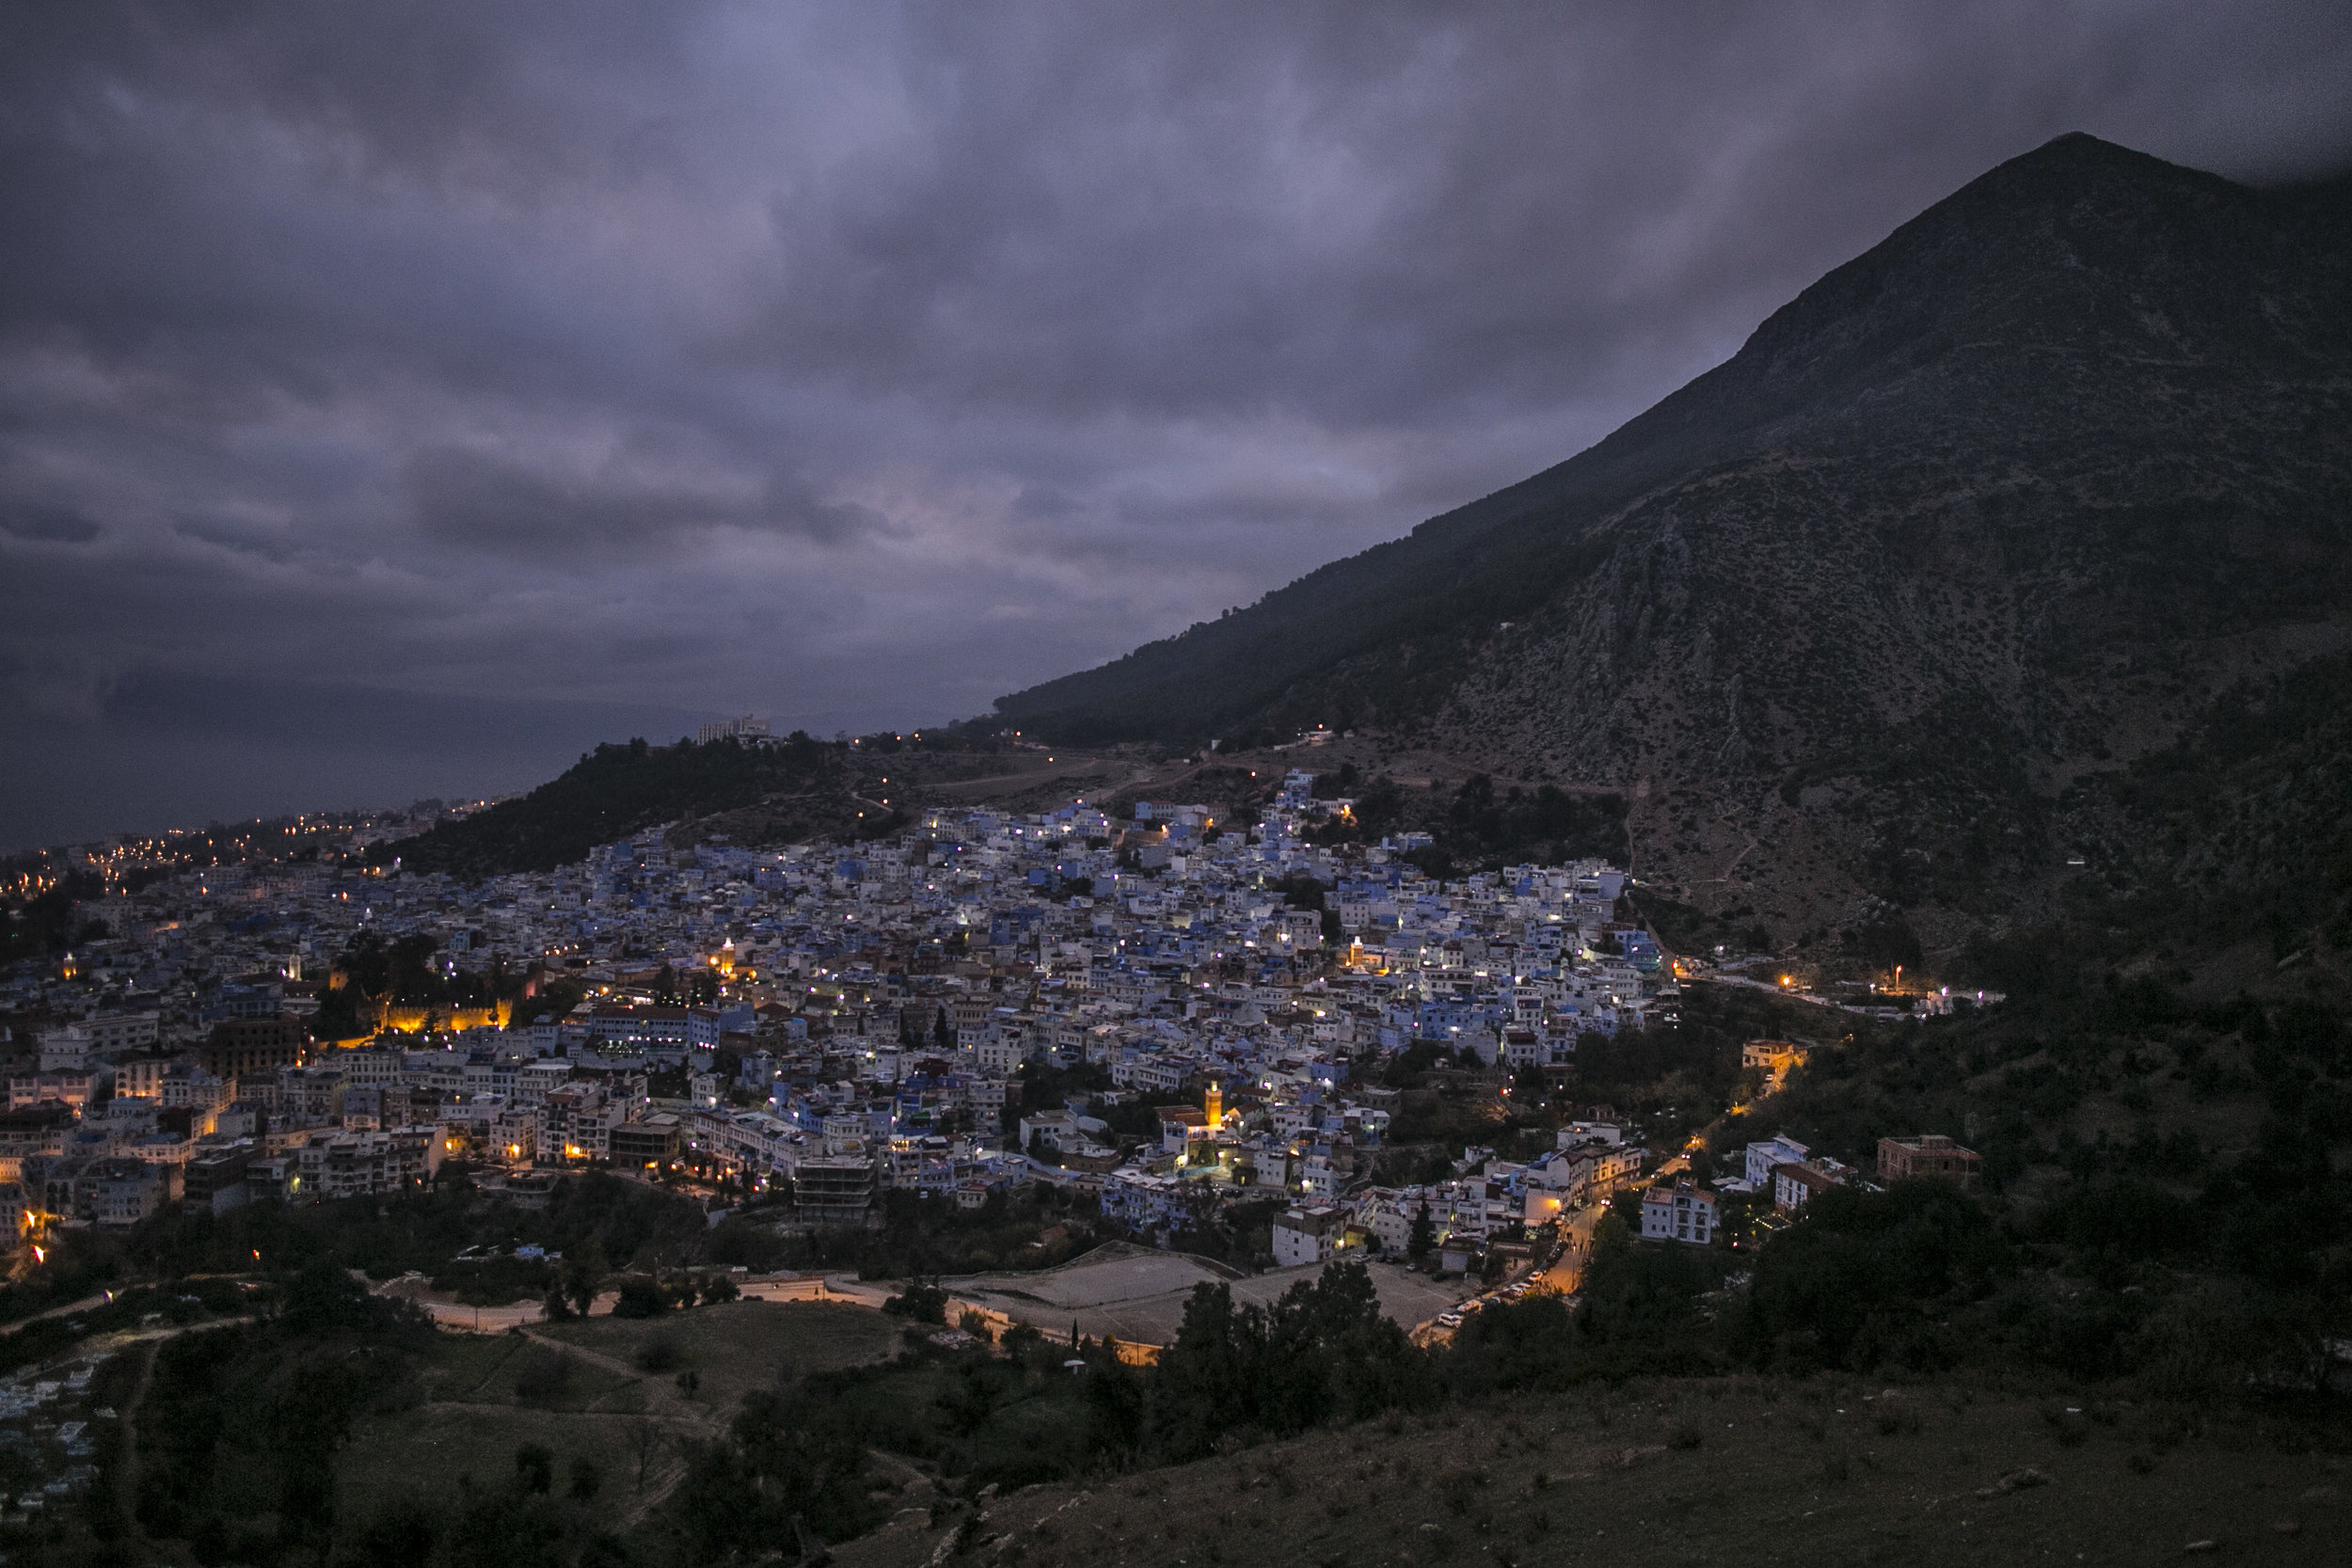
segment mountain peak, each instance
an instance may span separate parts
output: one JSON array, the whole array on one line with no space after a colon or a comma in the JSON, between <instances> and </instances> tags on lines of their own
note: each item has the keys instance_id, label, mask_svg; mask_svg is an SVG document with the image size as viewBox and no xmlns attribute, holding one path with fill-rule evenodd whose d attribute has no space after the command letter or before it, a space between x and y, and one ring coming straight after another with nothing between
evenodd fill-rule
<instances>
[{"instance_id":1,"label":"mountain peak","mask_svg":"<svg viewBox=\"0 0 2352 1568\"><path fill-rule=\"evenodd\" d=\"M2055 166L2097 167L2148 171L2171 171L2209 179L2217 178L2080 131L2064 132L2033 149L1995 166L1995 170L2022 166L2046 165Z\"/></svg>"},{"instance_id":2,"label":"mountain peak","mask_svg":"<svg viewBox=\"0 0 2352 1568\"><path fill-rule=\"evenodd\" d=\"M2169 744L2200 701L2278 662L2352 641L2352 248L2338 210L2289 192L2262 192L2076 133L2008 161L1947 197L1773 312L1737 355L1565 463L1293 584L1245 611L998 704L1031 731L1092 738L1276 736L1315 721L1379 730L1517 778L1626 790L1645 874L1672 880L1708 863L1723 823L1783 842L1813 905L1918 896L1930 865L2025 885L2047 847L2053 782Z\"/></svg>"},{"instance_id":3,"label":"mountain peak","mask_svg":"<svg viewBox=\"0 0 2352 1568\"><path fill-rule=\"evenodd\" d=\"M2258 199L2258 193L2221 176L2183 166L2079 132L2070 132L1999 164L1921 214L1912 224L1931 223L1940 218L1979 223L2002 209L2039 209L2054 204L2098 203L2119 199Z\"/></svg>"},{"instance_id":4,"label":"mountain peak","mask_svg":"<svg viewBox=\"0 0 2352 1568\"><path fill-rule=\"evenodd\" d=\"M1755 380L1778 400L1813 390L1782 385L1790 377L1904 375L1922 353L1940 353L1960 342L2019 347L2027 342L2136 353L2160 320L2168 332L2208 320L2242 347L2264 331L2247 313L2247 283L2259 275L2279 236L2261 221L2262 194L2215 175L2187 168L2079 133L2071 133L1996 166L1897 229L1884 242L1828 274L1759 325L1740 356L1756 358Z\"/></svg>"}]
</instances>

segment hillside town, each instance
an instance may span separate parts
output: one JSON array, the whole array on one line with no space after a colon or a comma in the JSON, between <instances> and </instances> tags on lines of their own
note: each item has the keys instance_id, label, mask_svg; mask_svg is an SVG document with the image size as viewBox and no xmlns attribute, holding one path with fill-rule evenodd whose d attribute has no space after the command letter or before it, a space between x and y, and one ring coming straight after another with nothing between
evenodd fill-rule
<instances>
[{"instance_id":1,"label":"hillside town","mask_svg":"<svg viewBox=\"0 0 2352 1568\"><path fill-rule=\"evenodd\" d=\"M0 1118L0 1178L20 1236L52 1225L131 1226L174 1199L215 1209L393 1192L464 1159L482 1183L528 1195L563 1168L602 1166L704 1192L711 1203L785 1200L789 1223L814 1228L868 1224L895 1188L977 1209L993 1195L1041 1182L1129 1237L1162 1243L1228 1203L1269 1203L1268 1263L1297 1267L1352 1252L1468 1273L1533 1255L1530 1233L1642 1180L1651 1152L1607 1114L1562 1125L1550 1148L1516 1160L1472 1146L1406 1180L1381 1164L1400 1093L1370 1069L1404 1059L1478 1071L1501 1089L1572 1066L1581 1042L1673 1022L1680 989L1653 935L1628 913L1625 871L1595 861L1433 879L1412 863L1413 840L1317 845L1316 831L1352 809L1299 768L1247 830L1221 829L1215 805L1075 800L1045 814L936 810L888 841L764 850L642 833L563 869L466 885L359 855L212 865L76 906L87 939L58 966L20 965L8 979L8 1108ZM1705 1244L1715 1232L1718 1188L1770 1196L1783 1213L1853 1173L1775 1138L1713 1188L1669 1171L1641 1202L1643 1235ZM1758 1040L1749 1060L1777 1082L1802 1049ZM348 829L354 847L392 831L379 821Z\"/></svg>"}]
</instances>

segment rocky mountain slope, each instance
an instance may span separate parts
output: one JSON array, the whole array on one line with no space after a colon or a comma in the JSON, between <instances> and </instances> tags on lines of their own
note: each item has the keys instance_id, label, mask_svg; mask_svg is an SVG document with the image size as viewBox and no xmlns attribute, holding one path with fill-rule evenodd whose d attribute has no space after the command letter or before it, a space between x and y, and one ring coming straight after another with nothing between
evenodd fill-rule
<instances>
[{"instance_id":1,"label":"rocky mountain slope","mask_svg":"<svg viewBox=\"0 0 2352 1568\"><path fill-rule=\"evenodd\" d=\"M1828 937L1903 908L1934 947L1983 924L2047 918L2084 875L2145 879L2217 849L2173 810L2157 842L2132 769L2239 712L2266 712L2352 640L2352 185L2261 192L2076 135L1998 166L1813 286L1762 325L1739 354L1569 462L1271 594L1251 609L997 705L1034 734L1187 739L1330 721L1443 749L1514 778L1613 786L1629 796L1636 864L1666 895L1716 912L1749 907L1781 942Z\"/></svg>"}]
</instances>

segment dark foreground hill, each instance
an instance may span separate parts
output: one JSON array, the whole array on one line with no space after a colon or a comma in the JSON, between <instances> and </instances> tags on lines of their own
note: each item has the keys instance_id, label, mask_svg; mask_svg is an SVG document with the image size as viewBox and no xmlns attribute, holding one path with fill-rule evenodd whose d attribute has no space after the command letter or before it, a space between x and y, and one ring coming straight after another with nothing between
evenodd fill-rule
<instances>
[{"instance_id":1,"label":"dark foreground hill","mask_svg":"<svg viewBox=\"0 0 2352 1568\"><path fill-rule=\"evenodd\" d=\"M1907 911L1931 938L2057 908L2072 860L2134 882L2229 855L2219 822L2154 817L2132 766L2168 755L2175 784L2221 754L2197 738L2301 701L2352 638L2352 186L2262 192L2076 135L2001 165L1776 311L1736 356L1571 461L1279 591L1247 610L998 703L1003 718L1067 739L1263 737L1321 721L1440 748L1510 776L1623 790L1638 867L1681 900L1716 911L1746 904L1784 944ZM2316 823L2233 796L2220 812L2255 839L2297 842L2313 863L2352 846L2341 814ZM2286 775L2342 767L2340 743L2269 735L2270 764L2240 745L2227 765Z\"/></svg>"},{"instance_id":2,"label":"dark foreground hill","mask_svg":"<svg viewBox=\"0 0 2352 1568\"><path fill-rule=\"evenodd\" d=\"M2157 1562L2218 1553L2276 1565L2331 1562L2346 1525L2344 1460L2294 1441L2284 1452L2257 1429L2233 1422L2191 1433L2169 1411L2077 1405L1979 1389L1825 1379L1804 1384L1637 1382L1568 1393L1537 1393L1488 1408L1382 1423L1236 1452L1181 1469L1032 1488L974 1507L906 1511L878 1534L834 1548L840 1568L917 1568L937 1563L1299 1565L1857 1563Z\"/></svg>"},{"instance_id":3,"label":"dark foreground hill","mask_svg":"<svg viewBox=\"0 0 2352 1568\"><path fill-rule=\"evenodd\" d=\"M653 746L641 740L599 746L564 773L527 794L387 847L407 868L475 879L516 871L544 871L580 861L595 847L688 817L759 817L766 836L783 839L857 836L861 821L843 746L797 736L780 746L755 747L726 741Z\"/></svg>"},{"instance_id":4,"label":"dark foreground hill","mask_svg":"<svg viewBox=\"0 0 2352 1568\"><path fill-rule=\"evenodd\" d=\"M673 845L711 840L758 847L818 840L850 843L888 835L908 826L907 809L925 789L963 784L985 790L1000 777L1013 789L1032 781L995 736L949 731L910 736L882 733L854 739L818 740L802 733L755 744L728 739L652 746L643 739L599 745L559 777L524 795L376 849L408 868L474 879L516 871L545 871L580 862L595 847L656 828L668 828Z\"/></svg>"}]
</instances>

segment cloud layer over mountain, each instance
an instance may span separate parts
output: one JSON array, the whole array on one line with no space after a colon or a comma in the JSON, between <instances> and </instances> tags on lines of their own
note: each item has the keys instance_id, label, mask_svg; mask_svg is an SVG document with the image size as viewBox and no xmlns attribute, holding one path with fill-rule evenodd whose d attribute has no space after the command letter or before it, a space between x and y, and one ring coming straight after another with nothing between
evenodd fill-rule
<instances>
[{"instance_id":1,"label":"cloud layer over mountain","mask_svg":"<svg viewBox=\"0 0 2352 1568\"><path fill-rule=\"evenodd\" d=\"M20 759L0 786L0 845L283 808L524 784L599 737L746 709L817 727L938 720L1177 628L1567 455L1731 350L1771 308L1990 164L2074 128L2247 180L2330 172L2352 155L2352 15L2327 4L1586 7L608 4L135 5L88 0L0 16L0 740Z\"/></svg>"}]
</instances>

